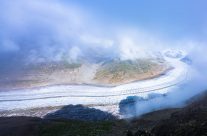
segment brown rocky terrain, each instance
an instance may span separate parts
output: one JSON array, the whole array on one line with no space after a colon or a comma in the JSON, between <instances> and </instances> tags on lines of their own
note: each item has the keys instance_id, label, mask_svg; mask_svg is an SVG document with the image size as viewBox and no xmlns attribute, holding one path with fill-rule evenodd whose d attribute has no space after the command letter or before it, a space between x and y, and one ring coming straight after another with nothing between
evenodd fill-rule
<instances>
[{"instance_id":1,"label":"brown rocky terrain","mask_svg":"<svg viewBox=\"0 0 207 136\"><path fill-rule=\"evenodd\" d=\"M171 68L163 61L157 61L149 59L139 59L141 60L129 61L131 60L121 61L114 61L104 64L98 69L96 74L94 80L100 84L108 84L117 85L131 82L136 81L148 79L156 77L164 73Z\"/></svg>"},{"instance_id":2,"label":"brown rocky terrain","mask_svg":"<svg viewBox=\"0 0 207 136\"><path fill-rule=\"evenodd\" d=\"M144 60L128 61L121 61L119 60L106 62L94 63L80 63L82 64L77 63L57 62L43 63L20 66L16 70L16 68L12 70L13 66L6 68L0 68L0 90L22 89L29 88L45 86L53 85L66 84L91 84L111 86L118 85L135 81L147 79L155 77L160 75L166 72L170 68L167 63L163 60L158 60L142 59Z\"/></svg>"}]
</instances>

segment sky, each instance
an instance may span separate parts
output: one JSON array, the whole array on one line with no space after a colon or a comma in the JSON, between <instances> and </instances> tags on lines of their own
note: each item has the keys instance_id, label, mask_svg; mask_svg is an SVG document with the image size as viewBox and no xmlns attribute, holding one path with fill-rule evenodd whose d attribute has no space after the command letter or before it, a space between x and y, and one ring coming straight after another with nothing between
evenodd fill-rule
<instances>
[{"instance_id":1,"label":"sky","mask_svg":"<svg viewBox=\"0 0 207 136\"><path fill-rule=\"evenodd\" d=\"M192 50L197 46L206 44L207 28L207 1L203 0L127 0L9 0L0 0L0 49L0 61L4 62L14 57L17 61L32 62L59 61L65 58L70 62L79 61L80 59L97 60L116 58L124 60L138 58L145 56L145 50L152 50L159 51L165 48L184 48L188 50Z\"/></svg>"},{"instance_id":2,"label":"sky","mask_svg":"<svg viewBox=\"0 0 207 136\"><path fill-rule=\"evenodd\" d=\"M166 35L172 38L176 38L189 36L199 38L204 38L204 34L206 37L207 14L207 0L70 0L70 2L81 6L89 10L102 18L104 22L115 24L114 23L125 25L131 25L137 27L141 27L145 29L150 30L158 31L164 35Z\"/></svg>"}]
</instances>

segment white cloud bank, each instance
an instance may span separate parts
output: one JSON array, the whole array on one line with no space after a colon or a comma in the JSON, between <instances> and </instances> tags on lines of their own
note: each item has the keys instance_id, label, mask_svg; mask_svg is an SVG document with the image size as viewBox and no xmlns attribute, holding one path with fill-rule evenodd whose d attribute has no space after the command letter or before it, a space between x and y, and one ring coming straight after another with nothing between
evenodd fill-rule
<instances>
[{"instance_id":1,"label":"white cloud bank","mask_svg":"<svg viewBox=\"0 0 207 136\"><path fill-rule=\"evenodd\" d=\"M164 42L153 36L146 32L127 29L126 27L112 28L107 27L107 24L101 23L91 14L85 10L71 4L65 3L64 1L50 0L2 0L0 7L0 30L1 28L0 37L0 57L6 53L14 53L22 58L28 58L27 60L34 62L43 61L59 61L65 57L68 61L82 59L82 58L89 59L102 59L119 58L124 60L137 58L146 57L146 51L149 47L154 50L158 50L160 46L164 45Z\"/></svg>"}]
</instances>

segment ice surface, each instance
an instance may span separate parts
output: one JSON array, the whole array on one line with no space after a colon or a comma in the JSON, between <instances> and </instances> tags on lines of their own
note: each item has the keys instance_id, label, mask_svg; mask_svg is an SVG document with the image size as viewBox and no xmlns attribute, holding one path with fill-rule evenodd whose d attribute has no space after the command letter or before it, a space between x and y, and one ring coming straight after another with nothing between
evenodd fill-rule
<instances>
[{"instance_id":1,"label":"ice surface","mask_svg":"<svg viewBox=\"0 0 207 136\"><path fill-rule=\"evenodd\" d=\"M189 66L178 59L166 58L166 59L174 68L165 74L159 77L147 80L135 82L114 87L101 87L86 85L62 85L32 89L28 90L29 89L22 90L8 91L0 92L0 110L2 111L6 110L23 109L27 109L43 107L60 106L73 104L92 105L95 107L103 108L105 111L109 105L117 105L120 101L128 96L139 96L146 97L150 93L159 93L163 94L170 91L175 87L184 82L189 78Z\"/></svg>"}]
</instances>

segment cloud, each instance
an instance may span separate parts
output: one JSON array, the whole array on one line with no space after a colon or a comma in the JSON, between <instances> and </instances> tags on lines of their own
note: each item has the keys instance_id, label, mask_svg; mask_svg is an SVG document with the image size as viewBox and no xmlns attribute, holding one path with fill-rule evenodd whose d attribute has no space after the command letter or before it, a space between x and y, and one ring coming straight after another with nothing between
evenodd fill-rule
<instances>
[{"instance_id":1,"label":"cloud","mask_svg":"<svg viewBox=\"0 0 207 136\"><path fill-rule=\"evenodd\" d=\"M157 39L142 31L137 32L136 30L129 29L125 26L114 29L109 28L105 22L101 22L89 12L79 7L63 1L51 0L10 0L12 1L2 0L0 7L1 10L0 15L0 26L1 30L0 35L0 53L11 53L16 52L18 58L28 62L59 61L67 56L68 57L73 57L66 60L80 60L80 58L88 59L90 60L119 58L123 60L130 59L134 59L146 56L146 48L154 46L157 50L158 46Z\"/></svg>"},{"instance_id":2,"label":"cloud","mask_svg":"<svg viewBox=\"0 0 207 136\"><path fill-rule=\"evenodd\" d=\"M148 97L141 101L139 100L134 103L133 112L132 111L129 104L128 108L126 105L125 107L129 109L127 113L124 115L127 117L139 116L146 113L162 109L169 108L174 108L181 107L186 105L186 101L190 99L192 97L204 91L206 91L207 87L207 70L206 72L207 66L207 58L205 54L206 54L207 47L205 42L192 42L190 39L188 43L187 41L184 47L179 44L181 49L185 49L186 47L186 51L188 51L187 57L192 60L192 64L190 64L190 68L188 72L188 81L178 86L171 88L169 92L164 95L162 95L158 97L150 98L150 93ZM185 43L183 41L179 43Z\"/></svg>"},{"instance_id":3,"label":"cloud","mask_svg":"<svg viewBox=\"0 0 207 136\"><path fill-rule=\"evenodd\" d=\"M53 61L65 56L72 57L67 60L78 58L80 54L75 51L82 52L80 56L84 55L87 57L93 54L101 54L96 52L97 50L105 52L105 53L110 52L106 55L110 56L111 48L113 44L113 40L101 37L94 33L96 26L92 26L94 21L90 21L90 15L86 11L82 11L79 7L63 2L65 1L34 0L15 0L9 1L3 0L1 6L0 21L1 21L0 44L2 45L0 49L1 52L11 52L15 51L24 56L23 58L30 56L29 58L34 57L33 59L26 59L33 61L41 59L47 61Z\"/></svg>"},{"instance_id":4,"label":"cloud","mask_svg":"<svg viewBox=\"0 0 207 136\"><path fill-rule=\"evenodd\" d=\"M19 46L17 45L13 42L9 40L4 40L1 42L1 46L2 46L0 51L3 52L14 52L19 50Z\"/></svg>"},{"instance_id":5,"label":"cloud","mask_svg":"<svg viewBox=\"0 0 207 136\"><path fill-rule=\"evenodd\" d=\"M1 1L1 7L0 19L1 23L0 27L2 31L0 33L0 39L2 47L0 49L1 52L18 51L26 56L35 51L40 55L35 57L41 57L46 59L50 59L50 55L61 54L64 49L65 53L70 52L70 49L75 45L73 44L78 44L76 40L79 36L81 32L80 31L84 25L85 17L80 14L81 10L76 7L55 1L43 0L15 0L9 1L3 0L5 1ZM87 16L86 13L83 15Z\"/></svg>"}]
</instances>

